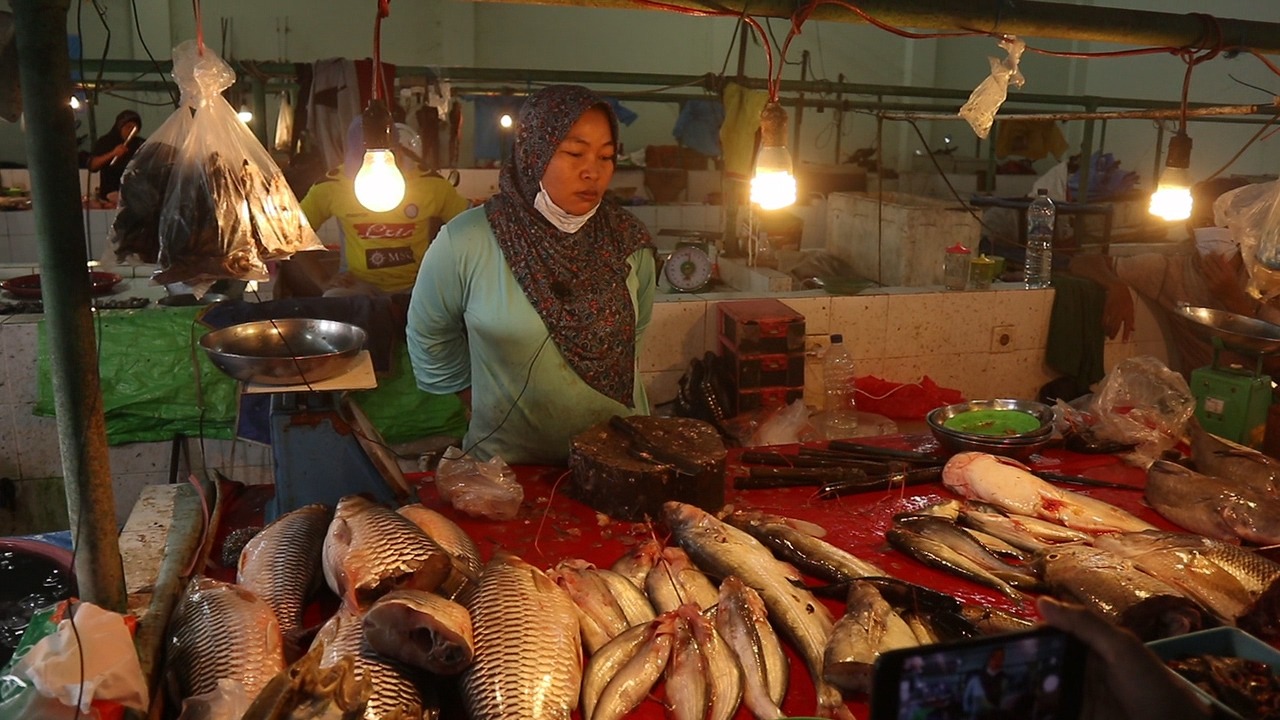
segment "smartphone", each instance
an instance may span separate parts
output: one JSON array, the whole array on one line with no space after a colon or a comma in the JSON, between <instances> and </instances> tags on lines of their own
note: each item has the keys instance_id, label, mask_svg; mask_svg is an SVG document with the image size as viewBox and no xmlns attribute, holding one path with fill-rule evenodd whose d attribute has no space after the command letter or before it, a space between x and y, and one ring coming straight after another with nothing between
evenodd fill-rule
<instances>
[{"instance_id":1,"label":"smartphone","mask_svg":"<svg viewBox=\"0 0 1280 720\"><path fill-rule=\"evenodd\" d=\"M1029 630L884 652L875 662L870 708L872 720L923 720L935 718L962 718L966 720L1077 720L1081 707L1086 649L1074 636L1052 627L1044 626Z\"/></svg>"}]
</instances>

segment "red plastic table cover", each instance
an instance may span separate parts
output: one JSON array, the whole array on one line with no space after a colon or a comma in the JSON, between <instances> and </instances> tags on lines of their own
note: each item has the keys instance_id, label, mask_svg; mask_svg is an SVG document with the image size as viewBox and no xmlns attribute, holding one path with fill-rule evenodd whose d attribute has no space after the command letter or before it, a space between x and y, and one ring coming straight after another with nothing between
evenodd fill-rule
<instances>
[{"instance_id":1,"label":"red plastic table cover","mask_svg":"<svg viewBox=\"0 0 1280 720\"><path fill-rule=\"evenodd\" d=\"M642 539L652 536L666 539L662 526L611 520L567 496L562 486L569 481L568 469L560 467L521 466L515 469L525 489L524 503L516 520L497 522L469 518L452 509L437 493L429 474L416 477L421 502L448 515L473 536L486 558L496 549L503 548L546 570L566 558L580 558L606 568ZM893 576L949 593L962 600L996 607L1033 619L1037 617L1030 595L1021 606L985 587L928 567L888 547L884 537L894 515L955 496L939 483L825 499L814 498L814 487L800 488L735 490L730 480L726 501L735 508L760 510L813 522L827 529L825 540L875 563ZM1029 464L1038 469L1134 485L1134 490L1068 488L1117 505L1158 526L1177 529L1142 503L1143 472L1110 455L1082 455L1052 448L1032 457ZM813 684L802 660L787 646L793 664L789 690L782 707L790 716L811 716L816 708ZM903 435L859 439L867 444L925 452L937 451L937 443L928 435ZM252 514L259 513L266 499L260 496L248 506L232 510L222 527L253 525ZM653 695L630 715L634 718L665 718L660 682ZM441 709L444 719L465 717L454 698L447 698ZM848 705L858 718L868 717L867 698L851 698ZM730 477L746 473L732 450L727 470ZM826 601L837 619L844 609L839 602ZM749 720L752 716L743 705L735 718ZM794 454L798 446L768 448Z\"/></svg>"}]
</instances>

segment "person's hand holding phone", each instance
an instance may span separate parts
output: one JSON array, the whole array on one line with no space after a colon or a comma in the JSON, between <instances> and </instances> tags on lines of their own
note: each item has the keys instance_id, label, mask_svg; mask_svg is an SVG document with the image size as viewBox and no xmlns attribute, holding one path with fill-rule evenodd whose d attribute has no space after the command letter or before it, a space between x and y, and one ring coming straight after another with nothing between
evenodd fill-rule
<instances>
[{"instance_id":1,"label":"person's hand holding phone","mask_svg":"<svg viewBox=\"0 0 1280 720\"><path fill-rule=\"evenodd\" d=\"M1084 607L1065 604L1047 597L1039 597L1037 606L1046 623L1074 635L1089 647L1081 720L1131 720L1139 718L1158 718L1162 720L1205 720L1212 716L1209 708L1175 677L1173 672L1134 635Z\"/></svg>"}]
</instances>

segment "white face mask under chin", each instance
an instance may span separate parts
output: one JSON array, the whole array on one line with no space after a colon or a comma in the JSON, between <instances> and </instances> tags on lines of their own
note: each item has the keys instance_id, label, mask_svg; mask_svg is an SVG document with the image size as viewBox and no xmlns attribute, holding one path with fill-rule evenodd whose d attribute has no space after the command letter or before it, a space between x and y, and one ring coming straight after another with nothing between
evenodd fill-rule
<instances>
[{"instance_id":1,"label":"white face mask under chin","mask_svg":"<svg viewBox=\"0 0 1280 720\"><path fill-rule=\"evenodd\" d=\"M540 183L540 190L534 201L534 206L539 213L556 227L562 231L569 234L576 233L597 211L599 204L583 215L573 215L560 208L551 199L544 188Z\"/></svg>"}]
</instances>

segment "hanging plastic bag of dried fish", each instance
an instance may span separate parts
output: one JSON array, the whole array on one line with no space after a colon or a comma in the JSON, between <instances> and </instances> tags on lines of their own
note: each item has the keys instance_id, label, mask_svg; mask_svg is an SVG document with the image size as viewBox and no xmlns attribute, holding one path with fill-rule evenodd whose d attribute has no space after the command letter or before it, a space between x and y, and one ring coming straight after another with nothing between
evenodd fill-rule
<instances>
[{"instance_id":1,"label":"hanging plastic bag of dried fish","mask_svg":"<svg viewBox=\"0 0 1280 720\"><path fill-rule=\"evenodd\" d=\"M152 278L155 283L186 283L195 287L223 279L267 281L266 261L288 257L296 251L322 248L277 165L220 93L235 81L234 70L210 49L188 40L173 49L173 76L181 90L181 105L153 134L134 157L122 176L120 208L109 236L118 262L156 263L159 268Z\"/></svg>"}]
</instances>

